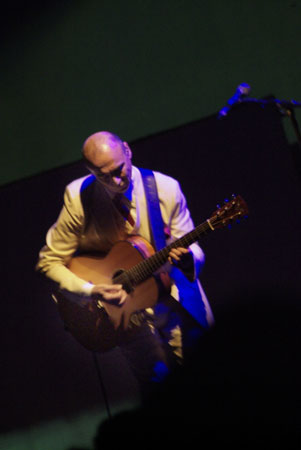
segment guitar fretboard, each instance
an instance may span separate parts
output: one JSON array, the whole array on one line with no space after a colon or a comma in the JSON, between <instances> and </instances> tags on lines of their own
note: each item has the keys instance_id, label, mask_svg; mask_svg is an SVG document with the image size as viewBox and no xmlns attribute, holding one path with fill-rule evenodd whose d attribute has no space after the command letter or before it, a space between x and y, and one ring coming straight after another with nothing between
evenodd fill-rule
<instances>
[{"instance_id":1,"label":"guitar fretboard","mask_svg":"<svg viewBox=\"0 0 301 450\"><path fill-rule=\"evenodd\" d=\"M132 285L137 285L141 283L147 279L163 265L165 264L168 259L168 256L171 249L179 247L184 247L186 248L194 242L198 240L201 235L214 229L210 226L208 221L207 221L197 226L194 230L193 230L170 244L157 252L153 255L148 258L143 260L139 263L126 271L126 275L131 281Z\"/></svg>"},{"instance_id":2,"label":"guitar fretboard","mask_svg":"<svg viewBox=\"0 0 301 450\"><path fill-rule=\"evenodd\" d=\"M226 201L224 206L221 208L207 220L198 226L193 230L182 237L176 240L169 245L160 250L150 257L143 260L128 270L124 271L115 278L114 279L116 283L126 284L125 281L129 281L133 288L147 279L166 263L170 250L174 248L181 247L186 248L194 242L198 240L199 237L209 231L213 231L217 228L225 227L229 222L238 217L240 218L244 215L248 214L248 209L246 203L240 196L236 196L230 201Z\"/></svg>"}]
</instances>

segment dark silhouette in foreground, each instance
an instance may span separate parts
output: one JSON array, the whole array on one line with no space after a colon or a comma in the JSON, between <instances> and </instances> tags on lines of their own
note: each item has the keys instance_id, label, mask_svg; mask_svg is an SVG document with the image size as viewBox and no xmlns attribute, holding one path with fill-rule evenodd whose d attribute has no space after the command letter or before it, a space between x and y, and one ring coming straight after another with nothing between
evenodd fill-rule
<instances>
[{"instance_id":1,"label":"dark silhouette in foreground","mask_svg":"<svg viewBox=\"0 0 301 450\"><path fill-rule=\"evenodd\" d=\"M122 413L100 424L95 437L95 449L105 448L106 444L112 444L123 436L132 443L175 443L186 444L192 442L202 444L206 442L209 448L222 446L227 444L234 448L301 448L300 386L301 374L300 348L301 336L301 307L298 296L286 289L265 290L242 292L226 300L215 314L216 324L213 329L200 339L194 353L186 364L175 371L161 384L141 408Z\"/></svg>"}]
</instances>

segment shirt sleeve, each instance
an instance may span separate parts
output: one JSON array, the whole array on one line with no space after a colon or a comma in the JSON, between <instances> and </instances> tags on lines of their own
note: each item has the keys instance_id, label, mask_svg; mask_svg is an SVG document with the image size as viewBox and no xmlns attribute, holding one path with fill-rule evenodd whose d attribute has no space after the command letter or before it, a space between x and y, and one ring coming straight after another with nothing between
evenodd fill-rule
<instances>
[{"instance_id":1,"label":"shirt sleeve","mask_svg":"<svg viewBox=\"0 0 301 450\"><path fill-rule=\"evenodd\" d=\"M48 230L46 237L46 245L40 250L38 262L36 266L36 270L44 274L57 285L60 289L83 295L90 295L93 285L73 274L67 267L69 261L77 249L84 222L84 218L79 193L72 196L70 191L67 186L64 195L64 205L55 224Z\"/></svg>"},{"instance_id":2,"label":"shirt sleeve","mask_svg":"<svg viewBox=\"0 0 301 450\"><path fill-rule=\"evenodd\" d=\"M172 213L171 214L170 228L171 236L173 240L177 239L183 236L194 229L194 224L191 217L187 204L186 199L182 191L178 182L174 182L176 183L175 194L175 199ZM203 266L205 261L205 256L203 251L197 243L194 243L188 247L192 253L194 261L194 272L193 277L194 279L198 277Z\"/></svg>"}]
</instances>

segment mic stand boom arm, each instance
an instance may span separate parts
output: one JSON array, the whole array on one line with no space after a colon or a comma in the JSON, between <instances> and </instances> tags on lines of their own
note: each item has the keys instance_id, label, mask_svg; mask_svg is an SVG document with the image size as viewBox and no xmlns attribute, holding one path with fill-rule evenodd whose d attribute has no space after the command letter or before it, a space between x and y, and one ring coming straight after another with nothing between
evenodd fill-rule
<instances>
[{"instance_id":1,"label":"mic stand boom arm","mask_svg":"<svg viewBox=\"0 0 301 450\"><path fill-rule=\"evenodd\" d=\"M292 123L297 139L298 143L301 149L301 134L297 120L295 115L294 108L301 107L301 103L294 100L290 100L268 99L264 99L246 98L241 100L241 103L245 103L248 102L253 103L257 103L263 106L270 104L275 104L283 115L287 115L290 119Z\"/></svg>"}]
</instances>

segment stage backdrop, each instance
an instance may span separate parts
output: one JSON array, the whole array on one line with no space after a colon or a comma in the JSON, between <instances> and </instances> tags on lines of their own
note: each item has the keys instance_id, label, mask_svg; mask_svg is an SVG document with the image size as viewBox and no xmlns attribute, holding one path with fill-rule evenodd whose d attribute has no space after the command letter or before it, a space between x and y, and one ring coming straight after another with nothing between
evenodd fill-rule
<instances>
[{"instance_id":1,"label":"stage backdrop","mask_svg":"<svg viewBox=\"0 0 301 450\"><path fill-rule=\"evenodd\" d=\"M225 119L219 120L212 116L130 143L133 151L133 160L136 165L161 171L175 177L180 181L195 223L203 222L215 211L217 203L221 203L233 193L242 195L249 207L249 218L229 229L217 230L201 239L200 243L206 254L206 266L200 277L214 311L218 311L232 294L245 292L255 288L259 293L264 287L272 290L284 287L288 293L299 290L297 278L300 266L300 181L291 150L286 141L282 126L282 118L277 109L243 104L234 109ZM0 422L5 430L24 427L57 417L64 417L94 407L104 412L104 403L90 353L80 346L65 330L50 296L47 284L35 274L34 267L47 230L56 219L62 204L64 186L74 178L86 174L85 166L80 161L7 186L1 190L2 232L1 334L2 352L2 411L6 411ZM118 361L118 351L100 357L110 404L114 409L135 400L136 386L125 363Z\"/></svg>"},{"instance_id":2,"label":"stage backdrop","mask_svg":"<svg viewBox=\"0 0 301 450\"><path fill-rule=\"evenodd\" d=\"M112 130L130 141L199 119L220 110L242 82L247 82L251 87L250 96L257 98L272 92L277 98L301 101L300 56L301 29L300 24L300 0L246 0L242 2L235 0L143 0L53 0L49 2L16 0L2 4L0 19L0 50L1 66L0 77L1 151L0 180L1 185L76 161L81 144L88 135L99 129ZM301 113L300 108L295 111L300 123Z\"/></svg>"}]
</instances>

